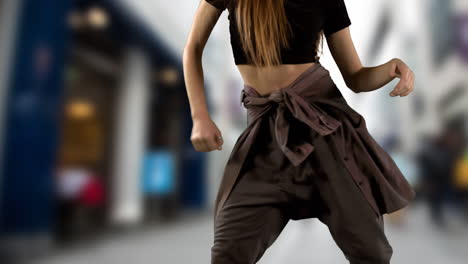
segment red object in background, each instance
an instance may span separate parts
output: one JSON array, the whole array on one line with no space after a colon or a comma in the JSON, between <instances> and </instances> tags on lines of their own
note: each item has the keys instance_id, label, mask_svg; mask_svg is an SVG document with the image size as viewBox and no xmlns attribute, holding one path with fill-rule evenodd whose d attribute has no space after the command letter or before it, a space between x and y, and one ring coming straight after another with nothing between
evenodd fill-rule
<instances>
[{"instance_id":1,"label":"red object in background","mask_svg":"<svg viewBox=\"0 0 468 264\"><path fill-rule=\"evenodd\" d=\"M79 202L84 205L88 206L93 207L99 206L103 204L105 200L104 189L104 187L100 180L96 176L92 175L82 189L79 196Z\"/></svg>"}]
</instances>

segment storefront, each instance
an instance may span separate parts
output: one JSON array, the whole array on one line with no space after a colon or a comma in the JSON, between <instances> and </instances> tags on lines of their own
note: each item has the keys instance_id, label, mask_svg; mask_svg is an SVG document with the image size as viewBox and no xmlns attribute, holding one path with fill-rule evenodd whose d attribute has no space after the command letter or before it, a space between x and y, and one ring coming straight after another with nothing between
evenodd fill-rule
<instances>
[{"instance_id":1,"label":"storefront","mask_svg":"<svg viewBox=\"0 0 468 264\"><path fill-rule=\"evenodd\" d=\"M33 233L49 237L69 239L96 234L110 226L134 225L179 217L177 212L186 207L202 209L205 205L204 155L194 150L190 144L191 118L183 80L181 60L169 52L162 41L152 34L141 21L117 1L102 1L40 1L22 1L17 32L15 56L10 81L7 86L8 97L5 108L4 137L5 146L2 164L0 200L1 233L13 237L22 234L26 236Z\"/></svg>"}]
</instances>

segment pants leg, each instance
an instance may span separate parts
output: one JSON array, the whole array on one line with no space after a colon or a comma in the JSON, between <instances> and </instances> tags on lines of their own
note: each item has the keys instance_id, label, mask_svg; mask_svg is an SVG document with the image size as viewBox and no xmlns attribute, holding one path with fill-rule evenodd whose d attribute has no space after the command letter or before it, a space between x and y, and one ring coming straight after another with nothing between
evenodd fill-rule
<instances>
[{"instance_id":1,"label":"pants leg","mask_svg":"<svg viewBox=\"0 0 468 264\"><path fill-rule=\"evenodd\" d=\"M316 217L328 226L333 238L351 264L388 264L393 251L384 233L383 217L376 215L347 171L341 163L325 137L317 136L314 143L315 149L308 160L299 167L293 167L277 146L271 130L263 133L254 151L250 154L237 182L215 221L215 235L211 253L211 264L235 263L248 264L256 263L270 245L274 242L290 219L301 219ZM263 126L272 128L270 119L270 126Z\"/></svg>"},{"instance_id":2,"label":"pants leg","mask_svg":"<svg viewBox=\"0 0 468 264\"><path fill-rule=\"evenodd\" d=\"M344 166L340 163L333 148L327 148L327 138L317 137L315 143L316 149L313 154L314 160L322 171L315 177L322 202L325 209L320 212L318 219L322 222L327 225L334 240L351 264L389 264L393 251L391 246L388 241L384 232L383 216L380 216L375 213Z\"/></svg>"},{"instance_id":3,"label":"pants leg","mask_svg":"<svg viewBox=\"0 0 468 264\"><path fill-rule=\"evenodd\" d=\"M266 122L262 127L263 131L248 157L236 183L219 214L215 219L214 228L214 243L211 249L211 264L253 264L257 262L268 248L277 238L289 220L286 209L287 196L281 191L280 184L290 171L291 164L277 146L271 132L267 130L269 126Z\"/></svg>"},{"instance_id":4,"label":"pants leg","mask_svg":"<svg viewBox=\"0 0 468 264\"><path fill-rule=\"evenodd\" d=\"M226 264L230 263L243 264L252 264L257 263L264 253L273 243L282 231L288 220L280 207L274 206L254 206L250 207L232 207L221 212L216 227L216 233L214 242L211 252L211 264Z\"/></svg>"}]
</instances>

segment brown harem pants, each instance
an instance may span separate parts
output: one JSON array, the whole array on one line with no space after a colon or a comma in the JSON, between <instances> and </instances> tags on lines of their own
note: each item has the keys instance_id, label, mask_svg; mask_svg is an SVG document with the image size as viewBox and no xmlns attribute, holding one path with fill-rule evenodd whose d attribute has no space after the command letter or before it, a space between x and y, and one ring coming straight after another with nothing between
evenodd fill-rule
<instances>
[{"instance_id":1,"label":"brown harem pants","mask_svg":"<svg viewBox=\"0 0 468 264\"><path fill-rule=\"evenodd\" d=\"M393 251L384 233L383 217L375 213L347 171L339 161L333 148L327 147L327 136L313 135L315 149L303 164L295 168L277 145L274 134L274 114L261 121L269 124L262 124L260 136L256 139L255 147L251 149L231 194L215 220L214 243L211 249L211 264L252 264L257 262L276 239L290 219L295 220L310 218L317 218L328 227L334 240L351 264L385 264L390 262ZM317 133L297 120L291 119L291 127L307 133ZM334 163L335 171L324 173L320 166L326 162Z\"/></svg>"}]
</instances>

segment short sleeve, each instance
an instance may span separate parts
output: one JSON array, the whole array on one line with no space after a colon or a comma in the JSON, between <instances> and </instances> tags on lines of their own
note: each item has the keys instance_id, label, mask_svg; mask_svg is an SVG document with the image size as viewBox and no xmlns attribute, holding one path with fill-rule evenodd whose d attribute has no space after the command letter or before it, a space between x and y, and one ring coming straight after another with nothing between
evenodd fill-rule
<instances>
[{"instance_id":1,"label":"short sleeve","mask_svg":"<svg viewBox=\"0 0 468 264\"><path fill-rule=\"evenodd\" d=\"M351 23L344 0L326 0L326 3L324 7L324 20L323 29L325 36L331 35L332 34L351 25Z\"/></svg>"},{"instance_id":2,"label":"short sleeve","mask_svg":"<svg viewBox=\"0 0 468 264\"><path fill-rule=\"evenodd\" d=\"M207 2L216 8L222 11L224 11L227 7L228 0L203 0Z\"/></svg>"}]
</instances>

